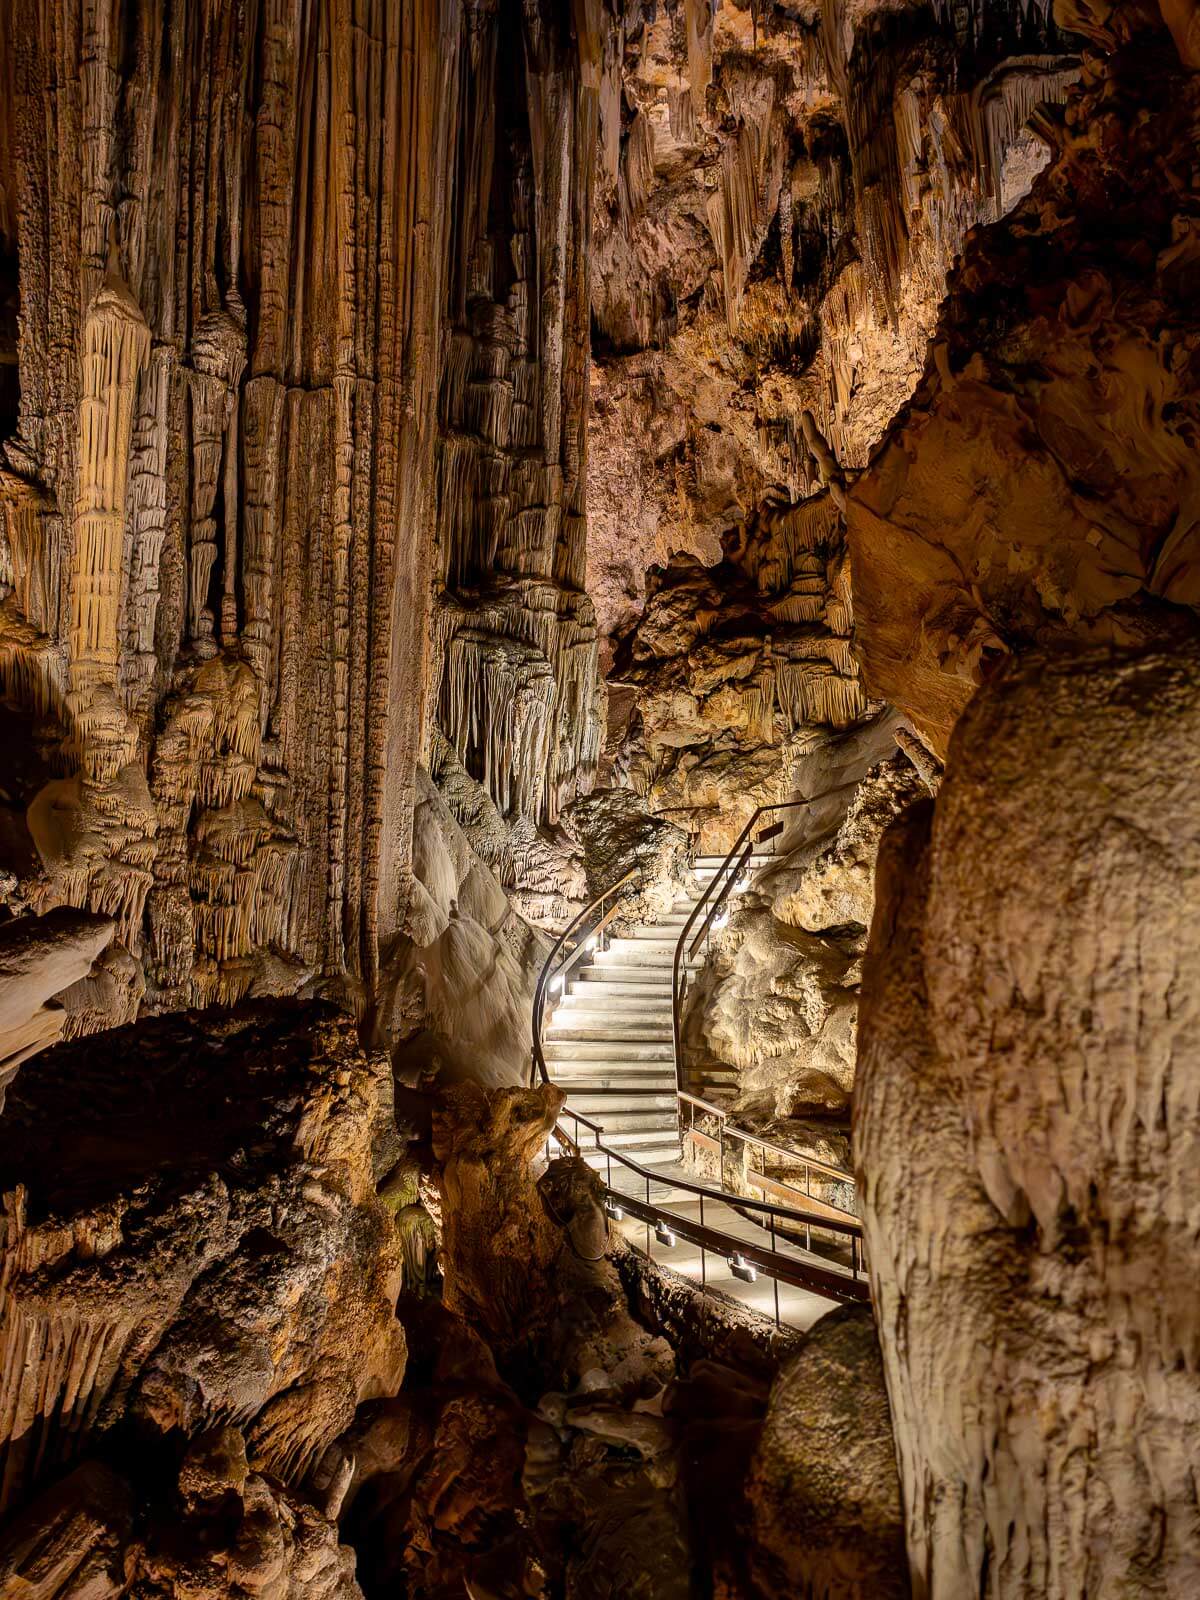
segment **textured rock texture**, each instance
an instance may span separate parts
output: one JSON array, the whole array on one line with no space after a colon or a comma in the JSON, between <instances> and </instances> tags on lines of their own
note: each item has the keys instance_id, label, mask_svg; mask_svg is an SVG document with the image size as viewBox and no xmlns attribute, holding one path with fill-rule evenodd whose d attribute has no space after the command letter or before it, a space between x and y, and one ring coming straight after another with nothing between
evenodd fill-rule
<instances>
[{"instance_id":1,"label":"textured rock texture","mask_svg":"<svg viewBox=\"0 0 1200 1600\"><path fill-rule=\"evenodd\" d=\"M333 980L359 1011L368 1011L407 914L417 765L437 722L504 814L537 825L590 785L599 743L593 610L582 590L590 199L599 103L602 4L479 7L459 0L233 7L204 0L79 8L59 0L16 0L0 13L0 238L5 368L0 471L0 689L20 754L4 787L1 864L11 906L87 908L116 922L120 959L137 965L153 1008L221 1002Z\"/></svg>"},{"instance_id":2,"label":"textured rock texture","mask_svg":"<svg viewBox=\"0 0 1200 1600\"><path fill-rule=\"evenodd\" d=\"M1200 938L1200 819L1196 804L1200 714L1200 649L1168 653L1067 652L1015 662L974 699L958 723L937 805L918 806L885 839L863 1000L854 1138L873 1288L896 1431L915 1593L1012 1597L1186 1595L1198 1578L1194 1444L1200 1399L1195 1376L1196 1100L1196 951Z\"/></svg>"},{"instance_id":3,"label":"textured rock texture","mask_svg":"<svg viewBox=\"0 0 1200 1600\"><path fill-rule=\"evenodd\" d=\"M751 538L727 540L725 560L711 568L683 554L651 576L645 612L617 649L611 680L633 690L632 715L617 760L617 769L653 810L690 829L704 854L729 849L756 807L793 794L817 747L871 716L851 651L850 578L839 511L826 493L786 512L764 515Z\"/></svg>"},{"instance_id":4,"label":"textured rock texture","mask_svg":"<svg viewBox=\"0 0 1200 1600\"><path fill-rule=\"evenodd\" d=\"M549 952L549 942L517 914L494 872L479 858L442 796L423 769L418 770L413 835L413 885L403 930L381 985L379 1030L384 1037L401 1041L397 1065L407 1077L468 1078L490 1085L526 1081L530 1069L533 996L538 974ZM478 785L468 785L482 799Z\"/></svg>"},{"instance_id":5,"label":"textured rock texture","mask_svg":"<svg viewBox=\"0 0 1200 1600\"><path fill-rule=\"evenodd\" d=\"M933 7L861 3L806 7L769 3L708 9L689 1L675 6L627 5L613 49L622 64L619 112L602 118L592 297L597 359L592 373L589 580L604 634L633 618L642 600L646 570L681 549L715 562L726 530L793 509L824 482L803 426L806 410L844 468L861 468L921 374L951 263L971 225L1003 215L1046 161L1045 146L1024 127L1038 101L1061 99L1074 64L1044 6Z\"/></svg>"},{"instance_id":6,"label":"textured rock texture","mask_svg":"<svg viewBox=\"0 0 1200 1600\"><path fill-rule=\"evenodd\" d=\"M84 912L61 910L41 918L23 915L0 925L0 1111L5 1087L25 1059L64 1036L86 1030L88 1002L104 1014L105 1021L126 1021L118 995L104 989L101 959L115 932L113 921Z\"/></svg>"},{"instance_id":7,"label":"textured rock texture","mask_svg":"<svg viewBox=\"0 0 1200 1600\"><path fill-rule=\"evenodd\" d=\"M438 1164L445 1232L446 1282L444 1302L483 1333L503 1368L514 1371L530 1363L557 1388L575 1384L595 1368L636 1390L649 1379L658 1389L674 1370L669 1345L648 1335L629 1315L617 1271L606 1257L607 1225L602 1208L603 1184L580 1159L560 1159L536 1181L533 1168L566 1098L556 1087L486 1090L469 1083L444 1092L434 1116L433 1151Z\"/></svg>"},{"instance_id":8,"label":"textured rock texture","mask_svg":"<svg viewBox=\"0 0 1200 1600\"><path fill-rule=\"evenodd\" d=\"M940 755L961 707L1006 654L1063 641L1128 644L1177 638L1192 631L1197 600L1197 431L1200 426L1195 289L1200 240L1193 160L1200 120L1200 86L1148 9L1124 5L1103 13L1071 9L1070 23L1091 33L1097 47L1062 115L1038 123L1054 147L1054 164L1006 222L971 239L944 310L923 381L900 426L849 499L857 635L868 690L907 710Z\"/></svg>"},{"instance_id":9,"label":"textured rock texture","mask_svg":"<svg viewBox=\"0 0 1200 1600\"><path fill-rule=\"evenodd\" d=\"M357 1595L353 1552L341 1546L314 1471L365 1400L394 1393L405 1372L405 1337L394 1313L404 1265L395 1222L374 1191L398 1153L389 1063L361 1051L352 1021L330 1011L273 1003L235 1013L159 1019L55 1047L15 1081L0 1125L0 1183L5 1221L1 1293L0 1494L8 1520L0 1551L4 1591L67 1597L249 1593L314 1600Z\"/></svg>"},{"instance_id":10,"label":"textured rock texture","mask_svg":"<svg viewBox=\"0 0 1200 1600\"><path fill-rule=\"evenodd\" d=\"M15 1082L0 1122L0 1186L4 1195L2 1485L9 1504L128 1418L157 1434L190 1437L231 1420L243 1431L251 1463L286 1482L300 1481L363 1398L395 1388L403 1373L405 1343L392 1314L401 1274L391 1219L373 1191L397 1153L388 1062L362 1054L349 1021L276 1006L139 1024L55 1048Z\"/></svg>"},{"instance_id":11,"label":"textured rock texture","mask_svg":"<svg viewBox=\"0 0 1200 1600\"><path fill-rule=\"evenodd\" d=\"M805 1336L802 1349L783 1366L773 1386L745 1491L749 1510L749 1566L761 1594L811 1596L813 1600L907 1600L911 1592L904 1543L904 1523L891 1420L877 1335L869 1307L843 1307L822 1317Z\"/></svg>"}]
</instances>

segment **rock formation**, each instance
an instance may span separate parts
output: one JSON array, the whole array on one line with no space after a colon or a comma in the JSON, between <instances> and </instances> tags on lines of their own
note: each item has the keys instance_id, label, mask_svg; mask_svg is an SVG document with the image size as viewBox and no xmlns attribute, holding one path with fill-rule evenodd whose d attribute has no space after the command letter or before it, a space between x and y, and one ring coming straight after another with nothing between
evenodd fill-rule
<instances>
[{"instance_id":1,"label":"rock formation","mask_svg":"<svg viewBox=\"0 0 1200 1600\"><path fill-rule=\"evenodd\" d=\"M861 963L873 908L875 859L881 834L894 818L926 790L909 762L898 756L872 767L853 792L849 806L830 837L801 817L793 824L804 840L757 876L752 886L733 900L726 926L711 940L711 953L689 994L686 1024L687 1066L699 1093L726 1098L736 1123L787 1140L796 1137L816 1155L814 1140L828 1140L847 1128L856 1067L856 1024ZM822 1128L787 1127L788 1120L806 1123L815 1117Z\"/></svg>"},{"instance_id":2,"label":"rock formation","mask_svg":"<svg viewBox=\"0 0 1200 1600\"><path fill-rule=\"evenodd\" d=\"M844 1307L822 1318L806 1336L801 1350L781 1369L770 1398L745 1489L749 1510L749 1563L761 1593L837 1596L839 1600L908 1600L910 1588L904 1553L902 1510L889 1411L874 1321L866 1307Z\"/></svg>"},{"instance_id":3,"label":"rock formation","mask_svg":"<svg viewBox=\"0 0 1200 1600\"><path fill-rule=\"evenodd\" d=\"M409 894L417 768L437 721L503 811L535 828L591 784L598 747L594 621L583 583L587 262L604 9L586 0L570 25L557 6L394 5L231 8L196 0L167 9L137 0L79 14L53 0L19 0L0 17L5 92L0 120L0 255L15 266L19 391L0 476L0 675L5 698L47 769L7 798L8 869L35 910L68 905L110 916L156 1010L331 983L369 1014L382 966L400 950Z\"/></svg>"},{"instance_id":4,"label":"rock formation","mask_svg":"<svg viewBox=\"0 0 1200 1600\"><path fill-rule=\"evenodd\" d=\"M971 225L1005 213L1047 160L1045 146L1025 125L1037 103L1062 99L1074 60L1046 8L993 3L984 7L728 5L710 10L689 1L681 6L627 6L619 42L623 55L619 142L608 123L601 141L592 298L598 352L593 375L588 580L606 634L637 614L648 569L681 549L714 562L724 532L774 510L790 515L825 479L806 436L805 412L843 467L860 468L919 379L950 267Z\"/></svg>"},{"instance_id":5,"label":"rock formation","mask_svg":"<svg viewBox=\"0 0 1200 1600\"><path fill-rule=\"evenodd\" d=\"M1038 121L1054 152L1053 166L1006 221L970 240L943 312L924 378L899 427L850 498L849 521L857 631L868 692L885 697L910 715L939 755L972 692L1007 655L1058 642L1133 644L1188 635L1197 603L1196 460L1197 419L1195 286L1197 196L1192 164L1200 112L1195 74L1182 70L1170 36L1129 5L1102 19L1071 10L1071 24L1093 32L1096 49L1062 115ZM1112 50L1132 28L1136 36L1114 56Z\"/></svg>"},{"instance_id":6,"label":"rock formation","mask_svg":"<svg viewBox=\"0 0 1200 1600\"><path fill-rule=\"evenodd\" d=\"M973 700L957 726L937 807L918 807L886 837L864 994L855 1138L874 1294L895 1422L915 1594L1184 1594L1197 1580L1192 1445L1200 1398L1194 1375L1195 1081L1186 1064L1193 1048L1197 927L1195 780L1200 654L1194 646L1169 654L1064 653L1016 662Z\"/></svg>"},{"instance_id":7,"label":"rock formation","mask_svg":"<svg viewBox=\"0 0 1200 1600\"><path fill-rule=\"evenodd\" d=\"M1198 1585L1193 1103L1197 733L1200 34L1190 0L922 3L644 0L13 1L0 9L0 1498L0 1593L30 1600L620 1600L1184 1597ZM688 886L688 851L725 852L760 806L786 801L771 864L738 894L689 993L683 1044L692 1083L792 1148L771 1154L776 1178L809 1152L857 1174L874 1300L795 1333L655 1265L613 1229L603 1183L557 1128L565 1093L529 1080L533 986L555 934L620 879L615 921L654 922ZM594 1062L640 1108L671 1034L651 1015L638 1061ZM660 979L624 983L631 1014Z\"/></svg>"}]
</instances>

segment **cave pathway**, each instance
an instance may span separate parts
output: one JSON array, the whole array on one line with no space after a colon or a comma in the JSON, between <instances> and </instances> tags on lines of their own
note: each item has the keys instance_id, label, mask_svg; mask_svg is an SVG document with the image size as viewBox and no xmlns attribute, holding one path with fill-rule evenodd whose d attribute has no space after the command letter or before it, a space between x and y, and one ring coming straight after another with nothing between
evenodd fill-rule
<instances>
[{"instance_id":1,"label":"cave pathway","mask_svg":"<svg viewBox=\"0 0 1200 1600\"><path fill-rule=\"evenodd\" d=\"M543 1035L546 1065L555 1083L568 1093L568 1110L602 1125L606 1144L655 1174L647 1195L645 1180L632 1170L612 1163L603 1151L580 1151L618 1197L623 1192L668 1205L681 1216L699 1220L700 1201L674 1183L676 1177L696 1177L682 1163L672 1032L672 967L677 941L696 904L725 858L700 856L693 862L691 890L678 897L664 919L635 927L574 968ZM822 1295L759 1275L752 1283L735 1277L729 1261L682 1238L666 1243L640 1222L628 1217L618 1225L658 1263L773 1319L776 1314L787 1324L805 1329L835 1303ZM741 1211L711 1199L705 1202L704 1222L732 1237L762 1244L765 1230ZM709 1068L692 1087L702 1096L736 1087L736 1073L730 1068ZM781 1243L778 1247L802 1260L828 1265L823 1258ZM765 854L749 860L751 871L774 860Z\"/></svg>"}]
</instances>

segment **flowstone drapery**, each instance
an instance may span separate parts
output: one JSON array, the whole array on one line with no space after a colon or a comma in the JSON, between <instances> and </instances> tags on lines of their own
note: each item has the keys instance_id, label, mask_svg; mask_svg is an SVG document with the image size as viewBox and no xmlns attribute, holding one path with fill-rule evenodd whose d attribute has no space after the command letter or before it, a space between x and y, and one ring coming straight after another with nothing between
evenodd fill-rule
<instances>
[{"instance_id":1,"label":"flowstone drapery","mask_svg":"<svg viewBox=\"0 0 1200 1600\"><path fill-rule=\"evenodd\" d=\"M19 406L0 481L0 679L50 770L9 801L39 867L12 864L23 904L84 906L115 918L122 947L143 966L149 1005L201 1004L335 980L366 1010L404 922L409 890L414 776L435 717L503 809L541 823L590 784L598 748L595 620L584 592L583 417L588 325L587 260L603 5L479 7L453 0L267 6L248 13L209 0L77 9L62 0L19 0L0 17L0 65L8 76L0 124L0 251L17 269Z\"/></svg>"}]
</instances>

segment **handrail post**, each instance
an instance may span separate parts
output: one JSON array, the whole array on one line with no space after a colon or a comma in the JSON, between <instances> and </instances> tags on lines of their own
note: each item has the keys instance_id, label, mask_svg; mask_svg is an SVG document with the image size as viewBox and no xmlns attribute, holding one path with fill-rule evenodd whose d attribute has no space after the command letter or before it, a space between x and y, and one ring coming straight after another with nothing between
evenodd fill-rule
<instances>
[{"instance_id":1,"label":"handrail post","mask_svg":"<svg viewBox=\"0 0 1200 1600\"><path fill-rule=\"evenodd\" d=\"M774 1308L776 1327L779 1328L780 1324L779 1293L778 1276L773 1274ZM775 1214L772 1210L770 1214L770 1230L772 1255L776 1255L776 1235Z\"/></svg>"}]
</instances>

